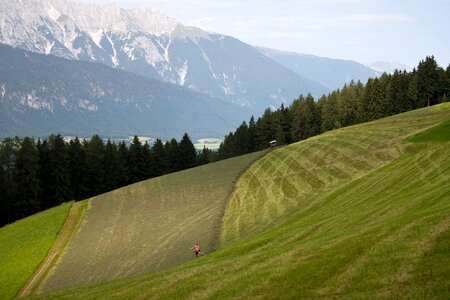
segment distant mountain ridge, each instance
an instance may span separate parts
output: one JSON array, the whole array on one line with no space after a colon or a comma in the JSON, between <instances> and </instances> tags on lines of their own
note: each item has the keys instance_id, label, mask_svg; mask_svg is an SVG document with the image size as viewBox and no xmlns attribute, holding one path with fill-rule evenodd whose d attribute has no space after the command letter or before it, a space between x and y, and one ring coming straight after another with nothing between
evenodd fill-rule
<instances>
[{"instance_id":1,"label":"distant mountain ridge","mask_svg":"<svg viewBox=\"0 0 450 300\"><path fill-rule=\"evenodd\" d=\"M173 19L156 10L141 8L125 9L111 4L105 5L86 4L71 2L64 0L22 0L18 1L0 0L0 43L44 54L50 54L66 58L102 63L116 68L134 72L138 74L176 84L217 97L238 105L248 107L256 113L261 113L266 107L278 107L283 103L289 103L300 94L311 93L317 97L329 91L321 84L306 78L262 55L251 46L231 37L218 34L212 34L197 28L184 26Z\"/></svg>"},{"instance_id":2,"label":"distant mountain ridge","mask_svg":"<svg viewBox=\"0 0 450 300\"><path fill-rule=\"evenodd\" d=\"M102 64L68 60L49 55L44 55L13 48L5 45L0 45L0 122L0 137L15 136L26 136L45 137L53 133L89 137L94 133L106 137L122 137L134 134L166 139L180 136L187 131L193 138L210 137L221 137L251 115L248 110L212 97L178 86L109 67Z\"/></svg>"},{"instance_id":3,"label":"distant mountain ridge","mask_svg":"<svg viewBox=\"0 0 450 300\"><path fill-rule=\"evenodd\" d=\"M302 54L294 52L282 51L268 48L258 47L254 47L259 51L282 65L292 70L299 75L311 80L319 83L325 86L330 90L341 88L344 84L348 83L352 80L357 81L359 80L364 83L366 82L368 78L374 77L380 75L376 71L358 62L350 60L334 59L307 54Z\"/></svg>"},{"instance_id":4,"label":"distant mountain ridge","mask_svg":"<svg viewBox=\"0 0 450 300\"><path fill-rule=\"evenodd\" d=\"M379 73L380 75L385 72L389 74L393 74L395 70L397 70L401 71L405 70L408 72L412 71L412 68L400 62L392 61L378 61L376 62L370 63L368 66Z\"/></svg>"}]
</instances>

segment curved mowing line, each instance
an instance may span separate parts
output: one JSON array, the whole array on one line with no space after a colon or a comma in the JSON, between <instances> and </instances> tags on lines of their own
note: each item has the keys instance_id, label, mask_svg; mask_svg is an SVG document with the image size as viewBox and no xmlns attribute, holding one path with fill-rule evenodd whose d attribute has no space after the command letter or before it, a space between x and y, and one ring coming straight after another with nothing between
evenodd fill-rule
<instances>
[{"instance_id":1,"label":"curved mowing line","mask_svg":"<svg viewBox=\"0 0 450 300\"><path fill-rule=\"evenodd\" d=\"M37 292L39 288L48 276L53 268L56 264L58 259L65 251L71 239L78 229L83 221L88 204L88 201L75 202L70 209L69 215L59 233L53 246L45 259L33 275L24 286L17 295L17 299L28 296Z\"/></svg>"},{"instance_id":2,"label":"curved mowing line","mask_svg":"<svg viewBox=\"0 0 450 300\"><path fill-rule=\"evenodd\" d=\"M402 116L340 129L290 145L280 151L271 152L270 157L265 157L255 162L237 182L233 194L229 200L223 222L221 233L221 245L233 240L237 240L253 231L262 229L273 223L283 215L304 206L315 193L337 188L338 186L359 178L368 172L386 164L402 155L407 148L400 142L412 132L431 126L445 116L430 118L426 117L419 119L406 115Z\"/></svg>"}]
</instances>

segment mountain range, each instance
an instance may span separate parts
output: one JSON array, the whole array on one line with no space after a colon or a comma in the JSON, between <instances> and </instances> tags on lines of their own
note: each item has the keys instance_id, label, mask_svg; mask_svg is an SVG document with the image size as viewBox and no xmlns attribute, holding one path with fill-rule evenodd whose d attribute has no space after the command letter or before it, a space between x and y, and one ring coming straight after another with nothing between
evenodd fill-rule
<instances>
[{"instance_id":1,"label":"mountain range","mask_svg":"<svg viewBox=\"0 0 450 300\"><path fill-rule=\"evenodd\" d=\"M259 113L269 106L276 107L291 100L301 94L311 93L317 96L329 90L324 86L300 76L291 70L280 65L260 53L251 46L231 37L219 34L209 33L197 28L185 26L155 10L143 8L124 9L114 5L81 4L64 0L26 0L16 1L0 0L2 8L0 15L2 20L0 42L1 43L44 54L50 54L66 58L103 63L112 67L129 71L152 78L180 85L241 106L246 106Z\"/></svg>"},{"instance_id":2,"label":"mountain range","mask_svg":"<svg viewBox=\"0 0 450 300\"><path fill-rule=\"evenodd\" d=\"M277 108L283 103L287 105L301 94L311 93L316 98L353 79L365 82L367 78L378 74L371 69L353 61L337 60L255 47L229 36L207 32L198 28L186 26L157 10L139 7L130 9L125 9L112 4L103 5L78 3L65 0L0 0L0 43L25 50L46 55L46 59L25 53L13 57L28 57L41 63L47 63L56 68L57 62L66 66L63 72L83 73L88 67L96 83L105 93L102 103L92 90L84 91L90 97L81 98L81 90L74 99L63 95L61 86L68 87L78 86L85 88L87 77L70 77L70 83L49 73L42 73L26 80L36 80L26 84L12 83L8 76L16 75L25 80L27 71L25 65L19 62L16 67L3 61L3 66L9 70L0 80L3 106L6 98L16 102L10 116L3 110L2 123L12 122L16 128L15 132L5 128L10 125L1 125L2 134L20 134L37 131L42 132L66 130L67 134L79 134L90 135L94 129L109 135L121 132L132 133L135 129L144 134L180 135L185 131L205 134L209 133L216 137L221 137L229 131L231 121L235 122L233 128L252 115L258 116L267 108ZM120 103L126 103L134 94L136 103L145 103L143 95L154 94L153 102L158 101L161 105L152 105L147 112L157 116L152 122L133 125L139 119L125 120L126 113L118 113L118 107L110 108L105 104L115 102L107 96L121 92L120 97L114 98ZM36 119L43 108L35 103L29 105L30 91L39 90L36 79L51 82L58 80L58 85L44 85L47 97L51 93L53 98L40 98L45 103L54 103L56 95L67 98L67 105L53 110L45 110L47 118L38 124L47 130L38 130L37 124L31 124L30 120ZM89 127L85 122L77 127L54 127L47 122L51 119L62 119L61 115L48 118L47 114L59 114L63 111L67 112L65 118L76 120L81 115L70 115L68 112L82 109L79 103L86 103L87 108L96 106L98 110L88 109L89 114L96 115L97 125ZM108 90L111 73L126 81L137 80L132 89ZM162 105L167 98L183 103L184 118L171 117L173 105ZM186 117L193 115L216 116L214 126L204 122L201 130L200 125L192 127L193 120ZM105 120L111 120L113 115L107 116L107 111L116 111L123 119L121 125L111 125ZM55 57L92 63L100 63L91 68L83 64L71 64L65 60L54 60ZM164 124L156 125L155 119L162 118L173 120L173 128ZM143 87L136 82L147 82L144 78L155 80ZM191 105L189 101L194 98L202 100ZM148 87L157 87L157 92L152 92ZM116 79L113 84L117 86L122 83ZM69 110L69 101L73 104L73 109ZM2 51L11 51L3 46ZM181 133L174 130L184 128ZM7 94L14 91L14 97ZM103 72L95 72L97 68Z\"/></svg>"},{"instance_id":3,"label":"mountain range","mask_svg":"<svg viewBox=\"0 0 450 300\"><path fill-rule=\"evenodd\" d=\"M53 133L88 137L95 133L107 137L126 137L134 134L168 139L181 136L188 128L190 136L196 138L215 136L221 136L232 129L250 114L248 110L215 98L172 84L116 69L101 64L71 60L30 52L0 44L0 122L0 137L13 136L30 136L45 137Z\"/></svg>"},{"instance_id":4,"label":"mountain range","mask_svg":"<svg viewBox=\"0 0 450 300\"><path fill-rule=\"evenodd\" d=\"M369 64L369 67L374 70L381 74L384 73L393 74L395 70L399 70L401 71L405 70L409 72L413 70L412 69L411 67L402 63L394 61L377 61Z\"/></svg>"},{"instance_id":5,"label":"mountain range","mask_svg":"<svg viewBox=\"0 0 450 300\"><path fill-rule=\"evenodd\" d=\"M292 70L297 74L312 81L317 82L328 88L330 90L341 88L344 84L348 83L352 80L359 80L364 83L366 82L368 78L374 77L379 75L379 73L372 69L360 63L354 61L328 58L307 54L303 54L260 47L256 47L260 52L274 60L280 64Z\"/></svg>"}]
</instances>

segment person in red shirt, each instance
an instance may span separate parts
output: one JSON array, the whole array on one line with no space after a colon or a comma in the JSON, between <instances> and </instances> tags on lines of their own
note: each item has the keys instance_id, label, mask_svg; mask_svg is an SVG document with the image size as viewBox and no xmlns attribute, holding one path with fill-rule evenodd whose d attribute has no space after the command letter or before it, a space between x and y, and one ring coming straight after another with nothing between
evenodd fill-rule
<instances>
[{"instance_id":1,"label":"person in red shirt","mask_svg":"<svg viewBox=\"0 0 450 300\"><path fill-rule=\"evenodd\" d=\"M195 243L190 249L194 249L196 257L198 257L203 255L205 254L201 252L200 245L199 243Z\"/></svg>"}]
</instances>

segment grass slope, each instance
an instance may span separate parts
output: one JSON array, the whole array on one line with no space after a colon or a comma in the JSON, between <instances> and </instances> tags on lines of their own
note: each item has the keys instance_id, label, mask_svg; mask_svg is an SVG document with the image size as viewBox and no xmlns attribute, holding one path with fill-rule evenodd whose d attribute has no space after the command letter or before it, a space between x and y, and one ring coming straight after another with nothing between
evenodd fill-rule
<instances>
[{"instance_id":1,"label":"grass slope","mask_svg":"<svg viewBox=\"0 0 450 300\"><path fill-rule=\"evenodd\" d=\"M231 193L238 176L254 161L262 155L261 152L248 155L195 168L142 182L93 198L83 226L71 242L69 249L52 275L43 286L43 291L55 290L83 284L91 284L110 279L151 271L160 270L176 265L194 258L193 251L189 249L194 242L201 242L203 253L218 248L220 226L227 200Z\"/></svg>"},{"instance_id":2,"label":"grass slope","mask_svg":"<svg viewBox=\"0 0 450 300\"><path fill-rule=\"evenodd\" d=\"M19 298L27 296L37 292L44 281L50 275L58 260L67 248L70 240L80 227L82 225L86 211L88 207L88 201L75 202L71 207L69 214L59 232L55 242L53 245L46 258L39 267L35 273L21 289L17 296Z\"/></svg>"},{"instance_id":3,"label":"grass slope","mask_svg":"<svg viewBox=\"0 0 450 300\"><path fill-rule=\"evenodd\" d=\"M336 298L448 298L450 286L449 276L450 194L450 142L401 144L402 138L418 130L430 127L450 118L450 105L446 104L438 107L425 109L338 131L275 151L265 156L261 162L269 163L268 157L278 162L260 170L254 177L273 177L273 184L260 184L257 188L266 190L256 198L240 196L240 201L251 201L254 208L269 223L280 223L239 242L241 237L269 226L260 222L256 227L242 226L242 234L231 231L229 245L206 256L163 272L139 275L88 287L83 287L45 295L37 298L119 299L124 298L167 299L239 299ZM265 203L284 198L276 195L285 192L289 204L272 206L273 215L269 218L263 215ZM312 171L307 172L297 166L306 154L313 163L304 167ZM294 176L297 180L288 182L298 190L292 194L293 188L282 189L286 181ZM319 164L331 164L330 168L310 169ZM235 193L250 194L242 185ZM258 215L247 214L246 220L258 220ZM313 142L329 147L312 148ZM289 157L288 163L282 163L283 157ZM248 184L247 189L256 189L254 185ZM297 178L294 170L303 174ZM310 197L302 197L305 190ZM334 175L324 176L327 171ZM322 174L310 179L313 174ZM311 144L305 150L304 144ZM287 207L284 211L278 207Z\"/></svg>"},{"instance_id":4,"label":"grass slope","mask_svg":"<svg viewBox=\"0 0 450 300\"><path fill-rule=\"evenodd\" d=\"M426 142L448 142L450 139L450 120L448 120L436 126L424 131L418 133L412 136L407 139L408 142L413 142L417 143Z\"/></svg>"},{"instance_id":5,"label":"grass slope","mask_svg":"<svg viewBox=\"0 0 450 300\"><path fill-rule=\"evenodd\" d=\"M59 231L68 215L71 204L69 203L42 212L4 227L0 229L0 299L13 299L19 291L34 273L46 256L55 241Z\"/></svg>"},{"instance_id":6,"label":"grass slope","mask_svg":"<svg viewBox=\"0 0 450 300\"><path fill-rule=\"evenodd\" d=\"M315 200L317 196L325 194L361 177L400 156L404 153L406 146L401 143L407 136L442 121L446 114L436 108L422 112L412 112L373 122L336 130L272 152L254 164L238 181L236 190L233 194L227 207L221 235L222 244L233 241L269 227L293 213L306 208Z\"/></svg>"}]
</instances>

